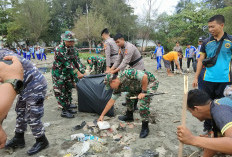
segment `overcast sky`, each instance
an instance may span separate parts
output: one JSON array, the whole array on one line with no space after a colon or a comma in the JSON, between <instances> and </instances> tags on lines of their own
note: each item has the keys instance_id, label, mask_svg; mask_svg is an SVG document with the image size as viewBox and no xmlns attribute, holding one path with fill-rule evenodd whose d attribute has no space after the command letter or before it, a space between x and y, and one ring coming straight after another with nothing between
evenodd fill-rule
<instances>
[{"instance_id":1,"label":"overcast sky","mask_svg":"<svg viewBox=\"0 0 232 157\"><path fill-rule=\"evenodd\" d=\"M158 14L160 14L164 12L167 12L169 15L173 13L175 9L175 7L177 4L179 0L153 0L154 4L153 6L155 6L152 8L156 9L158 5L159 6L158 10ZM135 14L139 16L140 17L141 17L144 11L143 11L145 8L145 4L147 4L147 0L127 0L130 2L128 2L134 9Z\"/></svg>"}]
</instances>

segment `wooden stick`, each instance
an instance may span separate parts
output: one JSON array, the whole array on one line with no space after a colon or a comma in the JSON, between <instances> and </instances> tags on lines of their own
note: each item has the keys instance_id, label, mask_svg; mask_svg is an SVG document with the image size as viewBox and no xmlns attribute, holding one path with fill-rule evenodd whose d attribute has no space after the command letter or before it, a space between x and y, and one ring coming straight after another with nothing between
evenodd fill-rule
<instances>
[{"instance_id":1,"label":"wooden stick","mask_svg":"<svg viewBox=\"0 0 232 157\"><path fill-rule=\"evenodd\" d=\"M188 85L188 76L186 75L184 75L184 95L182 107L182 118L181 123L182 121L182 126L185 126L186 122L186 117L187 105L187 101ZM180 142L179 144L178 157L182 157L183 155L183 143Z\"/></svg>"}]
</instances>

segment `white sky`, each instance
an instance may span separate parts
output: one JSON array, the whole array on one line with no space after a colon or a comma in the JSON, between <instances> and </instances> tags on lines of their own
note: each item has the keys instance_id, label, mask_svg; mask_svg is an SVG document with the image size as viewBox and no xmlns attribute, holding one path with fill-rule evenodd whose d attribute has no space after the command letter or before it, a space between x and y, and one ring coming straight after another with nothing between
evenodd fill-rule
<instances>
[{"instance_id":1,"label":"white sky","mask_svg":"<svg viewBox=\"0 0 232 157\"><path fill-rule=\"evenodd\" d=\"M152 0L154 3L153 8L155 9L159 6L158 10L158 14L160 14L164 12L168 13L169 15L173 13L174 13L175 9L175 7L177 4L179 0ZM128 0L128 2L134 9L135 14L139 16L140 17L141 17L144 11L145 7L146 3L147 5L147 0Z\"/></svg>"}]
</instances>

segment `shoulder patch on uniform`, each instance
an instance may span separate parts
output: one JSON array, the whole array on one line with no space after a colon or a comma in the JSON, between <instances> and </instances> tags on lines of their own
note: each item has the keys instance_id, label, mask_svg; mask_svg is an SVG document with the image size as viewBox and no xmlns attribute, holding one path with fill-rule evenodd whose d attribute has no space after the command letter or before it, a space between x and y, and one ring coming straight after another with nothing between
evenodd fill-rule
<instances>
[{"instance_id":1,"label":"shoulder patch on uniform","mask_svg":"<svg viewBox=\"0 0 232 157\"><path fill-rule=\"evenodd\" d=\"M231 46L231 44L230 43L226 43L225 46L226 48L230 48Z\"/></svg>"},{"instance_id":2,"label":"shoulder patch on uniform","mask_svg":"<svg viewBox=\"0 0 232 157\"><path fill-rule=\"evenodd\" d=\"M121 49L120 48L118 53L120 54L121 53Z\"/></svg>"}]
</instances>

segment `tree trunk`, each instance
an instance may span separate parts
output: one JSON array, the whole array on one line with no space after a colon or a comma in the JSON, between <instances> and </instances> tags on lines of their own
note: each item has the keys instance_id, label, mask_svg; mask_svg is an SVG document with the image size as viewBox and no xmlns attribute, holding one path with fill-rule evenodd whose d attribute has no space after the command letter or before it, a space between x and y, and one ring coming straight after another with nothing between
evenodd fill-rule
<instances>
[{"instance_id":1,"label":"tree trunk","mask_svg":"<svg viewBox=\"0 0 232 157\"><path fill-rule=\"evenodd\" d=\"M88 39L89 47L89 53L91 53L92 44L90 39Z\"/></svg>"}]
</instances>

